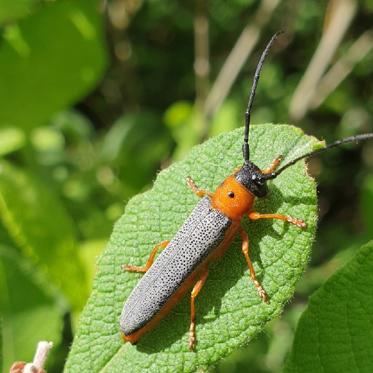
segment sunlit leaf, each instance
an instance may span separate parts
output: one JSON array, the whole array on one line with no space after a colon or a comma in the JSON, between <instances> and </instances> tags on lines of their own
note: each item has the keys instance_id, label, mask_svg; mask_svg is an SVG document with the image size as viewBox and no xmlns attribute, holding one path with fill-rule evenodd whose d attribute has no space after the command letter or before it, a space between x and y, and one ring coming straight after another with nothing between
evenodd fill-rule
<instances>
[{"instance_id":1,"label":"sunlit leaf","mask_svg":"<svg viewBox=\"0 0 373 373\"><path fill-rule=\"evenodd\" d=\"M14 128L0 128L0 156L2 156L20 149L24 146L25 142L25 136L22 130L12 127Z\"/></svg>"},{"instance_id":2,"label":"sunlit leaf","mask_svg":"<svg viewBox=\"0 0 373 373\"><path fill-rule=\"evenodd\" d=\"M119 332L119 316L124 302L139 279L141 275L123 272L119 266L123 263L140 264L145 262L152 247L158 242L171 238L197 203L197 197L187 188L185 180L188 175L192 176L200 187L212 190L241 163L242 128L214 138L192 149L183 161L176 163L159 174L151 190L132 199L128 204L124 214L116 224L108 245L100 259L92 294L82 314L80 325L66 367L66 372L120 372L124 370L134 372L192 372L212 365L241 346L245 345L261 331L269 320L280 314L284 305L292 296L296 282L302 273L308 260L316 225L316 196L315 183L306 173L304 166L300 163L288 169L277 179L270 183L270 196L257 202L255 207L257 211L280 212L302 218L307 222L308 228L303 231L278 221L245 222L245 228L249 234L253 261L259 278L270 295L270 304L265 304L260 300L254 286L248 277L248 270L240 249L240 243L237 239L221 261L211 266L208 280L197 300L197 325L198 343L196 352L188 351L189 301L188 296L151 332L144 336L136 346L122 343ZM252 160L261 167L266 167L278 154L283 154L286 161L313 148L317 144L315 139L304 135L300 130L289 126L259 125L253 127L251 133Z\"/></svg>"},{"instance_id":3,"label":"sunlit leaf","mask_svg":"<svg viewBox=\"0 0 373 373\"><path fill-rule=\"evenodd\" d=\"M0 51L0 102L2 103L0 113L0 125L17 126L27 129L37 126L46 124L52 114L72 104L89 92L96 83L105 66L105 55L100 15L98 9L98 1L86 0L67 1L59 0L42 7L37 12L15 24L7 27L5 32Z\"/></svg>"}]
</instances>

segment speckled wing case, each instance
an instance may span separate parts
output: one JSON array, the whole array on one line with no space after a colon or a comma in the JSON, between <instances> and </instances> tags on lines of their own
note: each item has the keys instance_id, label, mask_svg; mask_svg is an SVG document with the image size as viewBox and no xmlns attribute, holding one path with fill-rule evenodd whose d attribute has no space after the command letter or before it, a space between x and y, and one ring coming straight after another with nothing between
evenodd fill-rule
<instances>
[{"instance_id":1,"label":"speckled wing case","mask_svg":"<svg viewBox=\"0 0 373 373\"><path fill-rule=\"evenodd\" d=\"M131 293L124 306L120 319L121 330L126 335L130 335L142 327L154 317L185 280L193 271L224 239L225 233L230 226L232 221L219 211L212 208L210 198L205 195L199 202L183 225L166 248L162 252Z\"/></svg>"}]
</instances>

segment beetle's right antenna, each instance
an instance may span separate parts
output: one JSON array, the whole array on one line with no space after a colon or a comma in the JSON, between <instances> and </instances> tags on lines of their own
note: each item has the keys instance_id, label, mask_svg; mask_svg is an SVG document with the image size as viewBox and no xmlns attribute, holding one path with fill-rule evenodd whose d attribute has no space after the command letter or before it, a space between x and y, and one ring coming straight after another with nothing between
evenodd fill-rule
<instances>
[{"instance_id":1,"label":"beetle's right antenna","mask_svg":"<svg viewBox=\"0 0 373 373\"><path fill-rule=\"evenodd\" d=\"M250 119L251 111L256 92L257 85L259 80L261 70L263 66L265 60L274 41L275 41L279 34L283 33L283 31L279 31L274 34L268 43L260 58L255 71L253 82L251 90L245 115L244 141L242 149L243 153L244 162L248 164L250 155L248 140L249 134Z\"/></svg>"},{"instance_id":2,"label":"beetle's right antenna","mask_svg":"<svg viewBox=\"0 0 373 373\"><path fill-rule=\"evenodd\" d=\"M276 171L272 173L262 176L267 180L274 179L285 170L299 161L305 158L311 157L315 155L326 151L332 148L340 146L344 144L352 143L370 139L373 139L373 133L365 133L367 134L362 134L341 139L334 142L330 144L326 145L326 147L317 149L313 151L304 154L292 160Z\"/></svg>"}]
</instances>

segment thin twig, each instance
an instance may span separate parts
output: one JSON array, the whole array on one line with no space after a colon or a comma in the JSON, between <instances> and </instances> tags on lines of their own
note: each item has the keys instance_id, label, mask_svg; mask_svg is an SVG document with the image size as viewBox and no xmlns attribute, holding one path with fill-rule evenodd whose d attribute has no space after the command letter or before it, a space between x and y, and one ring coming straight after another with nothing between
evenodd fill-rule
<instances>
[{"instance_id":1,"label":"thin twig","mask_svg":"<svg viewBox=\"0 0 373 373\"><path fill-rule=\"evenodd\" d=\"M49 352L53 345L53 342L42 341L38 343L35 355L32 363L18 362L14 363L10 369L10 373L45 373L44 368L45 363Z\"/></svg>"},{"instance_id":2,"label":"thin twig","mask_svg":"<svg viewBox=\"0 0 373 373\"><path fill-rule=\"evenodd\" d=\"M209 88L209 74L210 70L209 53L209 24L207 6L207 0L196 0L196 4L194 24L194 35L195 57L194 65L196 98L195 103L196 108L202 115L199 115L198 132L199 141L202 141L207 134L208 127L206 119L203 115L203 110L208 92Z\"/></svg>"},{"instance_id":3,"label":"thin twig","mask_svg":"<svg viewBox=\"0 0 373 373\"><path fill-rule=\"evenodd\" d=\"M317 86L321 78L328 66L342 40L344 35L352 21L357 9L357 4L356 0L338 0L333 2L332 13L328 13L328 23L324 33L307 69L298 86L292 98L289 109L289 115L293 120L298 121L304 117L309 109L311 100L314 95Z\"/></svg>"},{"instance_id":4,"label":"thin twig","mask_svg":"<svg viewBox=\"0 0 373 373\"><path fill-rule=\"evenodd\" d=\"M314 109L321 105L325 100L351 72L357 63L359 63L373 48L373 30L368 30L363 33L351 46L347 51L333 66L324 76L320 81L311 100L310 107Z\"/></svg>"},{"instance_id":5,"label":"thin twig","mask_svg":"<svg viewBox=\"0 0 373 373\"><path fill-rule=\"evenodd\" d=\"M194 23L195 54L194 66L196 85L196 105L201 108L203 107L206 99L209 85L209 73L210 69L209 56L209 23L207 15L206 0L196 0L196 11Z\"/></svg>"},{"instance_id":6,"label":"thin twig","mask_svg":"<svg viewBox=\"0 0 373 373\"><path fill-rule=\"evenodd\" d=\"M209 120L218 109L228 94L234 82L247 59L250 55L258 41L263 27L268 23L275 9L281 1L279 0L263 0L257 12L254 17L254 21L245 27L225 62L214 83L206 100L204 111L204 116Z\"/></svg>"}]
</instances>

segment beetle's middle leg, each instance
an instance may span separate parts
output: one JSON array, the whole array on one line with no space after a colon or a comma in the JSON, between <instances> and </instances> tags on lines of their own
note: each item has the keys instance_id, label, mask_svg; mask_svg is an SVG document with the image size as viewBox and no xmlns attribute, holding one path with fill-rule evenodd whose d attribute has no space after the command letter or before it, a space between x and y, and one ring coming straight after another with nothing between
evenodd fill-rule
<instances>
[{"instance_id":1,"label":"beetle's middle leg","mask_svg":"<svg viewBox=\"0 0 373 373\"><path fill-rule=\"evenodd\" d=\"M280 214L263 214L256 212L253 211L248 214L249 219L253 220L264 219L276 219L286 221L297 226L298 227L304 229L308 226L306 224L302 219L298 219L293 217Z\"/></svg>"},{"instance_id":2,"label":"beetle's middle leg","mask_svg":"<svg viewBox=\"0 0 373 373\"><path fill-rule=\"evenodd\" d=\"M195 299L205 283L208 276L208 268L206 267L203 272L199 280L195 284L191 293L191 317L189 335L189 348L190 350L194 350L196 343L196 333L195 329L196 325L195 304Z\"/></svg>"},{"instance_id":3,"label":"beetle's middle leg","mask_svg":"<svg viewBox=\"0 0 373 373\"><path fill-rule=\"evenodd\" d=\"M200 189L197 186L191 177L188 176L187 179L187 184L190 189L199 197L201 198L207 195L211 197L212 195L212 193L208 191Z\"/></svg>"},{"instance_id":4,"label":"beetle's middle leg","mask_svg":"<svg viewBox=\"0 0 373 373\"><path fill-rule=\"evenodd\" d=\"M127 271L145 273L150 268L154 261L155 257L156 254L159 249L163 249L166 248L170 241L166 240L165 240L156 245L151 252L149 257L145 265L146 266L144 266L122 265L122 269Z\"/></svg>"},{"instance_id":5,"label":"beetle's middle leg","mask_svg":"<svg viewBox=\"0 0 373 373\"><path fill-rule=\"evenodd\" d=\"M245 257L250 273L250 277L252 280L257 290L259 295L263 301L267 303L268 301L268 296L266 292L258 280L257 280L254 268L249 255L249 239L247 234L241 227L240 232L240 233L242 241L242 251Z\"/></svg>"}]
</instances>

